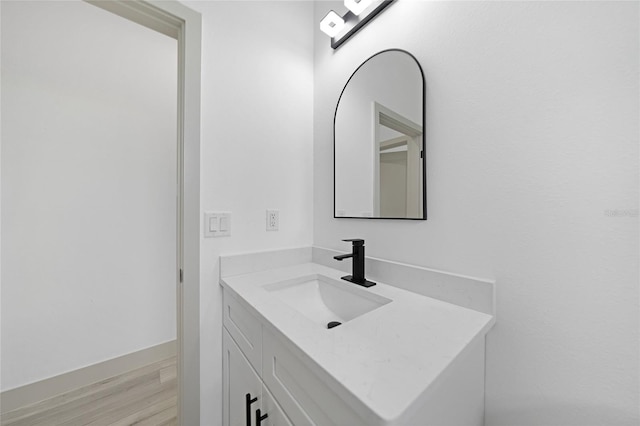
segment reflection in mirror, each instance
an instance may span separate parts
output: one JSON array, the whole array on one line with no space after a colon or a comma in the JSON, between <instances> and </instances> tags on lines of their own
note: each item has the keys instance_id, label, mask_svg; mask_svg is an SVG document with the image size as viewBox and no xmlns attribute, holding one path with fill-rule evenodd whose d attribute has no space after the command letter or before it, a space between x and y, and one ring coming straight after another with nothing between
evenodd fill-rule
<instances>
[{"instance_id":1,"label":"reflection in mirror","mask_svg":"<svg viewBox=\"0 0 640 426\"><path fill-rule=\"evenodd\" d=\"M355 71L344 88L336 109L334 124L335 217L414 219L426 219L424 140L423 124L424 80L421 68L413 56L404 51L394 49L381 52L368 59Z\"/></svg>"}]
</instances>

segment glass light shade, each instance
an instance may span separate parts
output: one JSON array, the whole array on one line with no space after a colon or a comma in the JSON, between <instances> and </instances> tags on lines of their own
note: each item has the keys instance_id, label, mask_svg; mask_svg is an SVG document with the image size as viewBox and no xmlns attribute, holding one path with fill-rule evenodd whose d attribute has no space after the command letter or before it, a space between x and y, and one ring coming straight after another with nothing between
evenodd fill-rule
<instances>
[{"instance_id":1,"label":"glass light shade","mask_svg":"<svg viewBox=\"0 0 640 426\"><path fill-rule=\"evenodd\" d=\"M344 0L344 4L350 11L356 15L359 15L372 4L372 0Z\"/></svg>"},{"instance_id":2,"label":"glass light shade","mask_svg":"<svg viewBox=\"0 0 640 426\"><path fill-rule=\"evenodd\" d=\"M320 29L326 34L331 37L335 37L343 28L345 23L343 19L335 12L332 10L320 21Z\"/></svg>"}]
</instances>

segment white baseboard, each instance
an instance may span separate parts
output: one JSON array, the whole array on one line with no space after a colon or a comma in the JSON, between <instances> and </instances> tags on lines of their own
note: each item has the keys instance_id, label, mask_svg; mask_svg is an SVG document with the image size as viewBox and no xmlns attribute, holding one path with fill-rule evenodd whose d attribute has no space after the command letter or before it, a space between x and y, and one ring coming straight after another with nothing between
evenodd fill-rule
<instances>
[{"instance_id":1,"label":"white baseboard","mask_svg":"<svg viewBox=\"0 0 640 426\"><path fill-rule=\"evenodd\" d=\"M78 388L83 387L168 358L176 355L176 341L173 340L138 351L49 378L0 393L0 407L2 414Z\"/></svg>"}]
</instances>

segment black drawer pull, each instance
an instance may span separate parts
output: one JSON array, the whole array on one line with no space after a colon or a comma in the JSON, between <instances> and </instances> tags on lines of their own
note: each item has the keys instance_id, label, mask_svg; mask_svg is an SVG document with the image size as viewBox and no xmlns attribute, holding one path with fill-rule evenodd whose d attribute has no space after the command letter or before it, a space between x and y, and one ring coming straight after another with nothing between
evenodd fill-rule
<instances>
[{"instance_id":1,"label":"black drawer pull","mask_svg":"<svg viewBox=\"0 0 640 426\"><path fill-rule=\"evenodd\" d=\"M251 398L251 394L247 393L245 396L246 408L246 426L251 426L251 404L257 401L258 398Z\"/></svg>"},{"instance_id":2,"label":"black drawer pull","mask_svg":"<svg viewBox=\"0 0 640 426\"><path fill-rule=\"evenodd\" d=\"M266 419L268 416L267 412L263 415L261 415L261 411L262 410L258 409L256 411L256 426L260 426L262 421Z\"/></svg>"}]
</instances>

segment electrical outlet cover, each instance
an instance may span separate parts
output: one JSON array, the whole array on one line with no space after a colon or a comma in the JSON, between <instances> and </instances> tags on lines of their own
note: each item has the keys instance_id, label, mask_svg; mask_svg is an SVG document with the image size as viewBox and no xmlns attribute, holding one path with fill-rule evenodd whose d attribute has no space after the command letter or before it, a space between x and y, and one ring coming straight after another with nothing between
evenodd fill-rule
<instances>
[{"instance_id":1,"label":"electrical outlet cover","mask_svg":"<svg viewBox=\"0 0 640 426\"><path fill-rule=\"evenodd\" d=\"M277 210L267 210L266 213L266 230L269 231L278 231L279 227L279 211Z\"/></svg>"}]
</instances>

